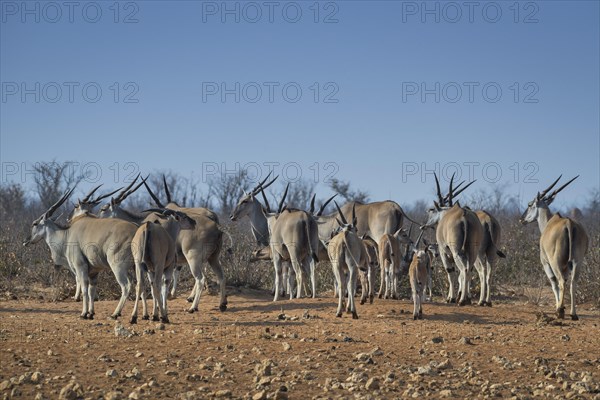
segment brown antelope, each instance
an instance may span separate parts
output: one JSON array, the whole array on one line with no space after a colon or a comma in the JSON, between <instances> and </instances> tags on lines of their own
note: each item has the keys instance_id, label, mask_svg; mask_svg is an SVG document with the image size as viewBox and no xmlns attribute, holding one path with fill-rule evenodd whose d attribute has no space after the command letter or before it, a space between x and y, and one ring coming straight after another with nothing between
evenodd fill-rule
<instances>
[{"instance_id":1,"label":"brown antelope","mask_svg":"<svg viewBox=\"0 0 600 400\"><path fill-rule=\"evenodd\" d=\"M153 298L153 321L159 321L158 314L160 309L160 320L164 323L168 323L167 298L167 292L177 258L177 250L175 240L181 230L194 229L196 222L184 213L168 209L153 209L146 211L154 212L147 216L136 232L131 243L131 248L136 268L136 276L137 280L135 301L130 322L133 324L137 323L138 303L141 294L145 292L144 283L144 271L148 276L151 286L151 291ZM149 319L146 302L146 296L142 296L143 314L143 319Z\"/></svg>"},{"instance_id":2,"label":"brown antelope","mask_svg":"<svg viewBox=\"0 0 600 400\"><path fill-rule=\"evenodd\" d=\"M364 249L362 242L356 232L356 215L354 211L352 213L352 223L348 224L342 212L336 204L341 221L337 220L342 230L329 241L327 249L338 288L338 305L336 316L342 317L343 302L346 292L348 295L348 302L347 311L352 313L352 319L358 319L354 298L356 293L356 288L357 278L361 257L363 257Z\"/></svg>"},{"instance_id":3,"label":"brown antelope","mask_svg":"<svg viewBox=\"0 0 600 400\"><path fill-rule=\"evenodd\" d=\"M404 229L400 229L393 234L383 234L380 239L378 247L379 263L381 271L381 284L379 292L379 298L384 297L385 299L392 298L397 299L399 294L397 292L399 278L403 269L402 266L403 254L401 248L403 244L408 244L412 243L409 237L410 233L407 233ZM385 283L385 293L383 289Z\"/></svg>"},{"instance_id":4,"label":"brown antelope","mask_svg":"<svg viewBox=\"0 0 600 400\"><path fill-rule=\"evenodd\" d=\"M72 219L71 223L68 227L62 226L52 221L51 216L67 199L72 194L72 188L56 203L41 216L32 223L31 235L23 244L35 243L44 238L48 243L52 243L51 248L55 252L61 252L68 263L77 273L81 285L83 309L81 315L82 319L93 319L95 314L94 307L98 273L104 269L110 268L114 274L121 288L121 298L111 318L116 318L120 315L130 289L130 283L128 279L128 272L134 265L131 253L131 242L136 230L137 226L126 221L101 219L86 213Z\"/></svg>"},{"instance_id":5,"label":"brown antelope","mask_svg":"<svg viewBox=\"0 0 600 400\"><path fill-rule=\"evenodd\" d=\"M365 303L368 296L370 304L373 304L374 294L374 272L378 265L378 246L376 242L369 237L361 237L364 248L364 260L361 260L361 264L359 267L359 276L362 291L360 303L361 305Z\"/></svg>"},{"instance_id":6,"label":"brown antelope","mask_svg":"<svg viewBox=\"0 0 600 400\"><path fill-rule=\"evenodd\" d=\"M275 284L275 294L274 301L278 300L280 280L279 276L283 260L289 260L296 276L296 297L301 298L303 289L304 277L306 270L311 270L312 297L316 297L315 268L315 264L318 260L319 241L317 224L311 214L305 211L285 208L284 203L289 187L289 183L279 204L277 213L267 218L270 241L271 253L276 275ZM263 199L267 208L266 215L271 212L265 195ZM294 294L290 292L290 300Z\"/></svg>"},{"instance_id":7,"label":"brown antelope","mask_svg":"<svg viewBox=\"0 0 600 400\"><path fill-rule=\"evenodd\" d=\"M483 306L492 306L491 297L491 275L497 261L498 257L505 258L505 255L497 247L501 238L501 227L497 220L488 212L483 210L480 210L475 212L483 228L483 239L478 258L475 264L475 267L478 273L480 281L480 297L478 305ZM452 200L474 182L470 183L459 191L455 192L464 182L462 182L453 189L452 185L454 175L451 179L449 191L445 197L440 199L440 204L444 206L452 206ZM439 183L436 175L436 184L439 189ZM451 273L447 279L452 279ZM459 294L460 292L460 284L459 286Z\"/></svg>"},{"instance_id":8,"label":"brown antelope","mask_svg":"<svg viewBox=\"0 0 600 400\"><path fill-rule=\"evenodd\" d=\"M570 218L562 217L559 213L553 214L548 207L554 201L555 196L578 177L572 179L548 195L547 194L561 179L562 175L542 192L538 192L534 199L528 203L528 207L522 215L520 221L523 225L537 220L540 233L540 259L545 272L549 279L555 296L557 314L559 318L564 318L564 306L565 284L570 280L571 312L571 320L579 320L576 312L575 297L577 280L588 246L588 236L582 225Z\"/></svg>"},{"instance_id":9,"label":"brown antelope","mask_svg":"<svg viewBox=\"0 0 600 400\"><path fill-rule=\"evenodd\" d=\"M423 318L422 308L422 304L425 299L425 292L428 286L431 292L431 275L433 258L435 257L436 247L428 244L424 239L425 249L421 251L418 247L423 235L424 231L422 229L413 247L409 252L411 261L408 272L414 305L413 318L414 320Z\"/></svg>"},{"instance_id":10,"label":"brown antelope","mask_svg":"<svg viewBox=\"0 0 600 400\"><path fill-rule=\"evenodd\" d=\"M180 207L176 202L172 201L164 175L163 181L168 203L165 207L144 181L144 185L158 207L170 209L184 213L196 221L195 228L190 230L181 230L176 239L178 257L177 264L187 263L195 280L195 284L190 297L194 296L188 312L192 313L197 311L200 298L205 285L205 276L204 267L208 263L216 277L220 290L220 311L227 310L226 283L219 257L223 240L223 232L220 227L217 215L213 212L205 208L190 208Z\"/></svg>"},{"instance_id":11,"label":"brown antelope","mask_svg":"<svg viewBox=\"0 0 600 400\"><path fill-rule=\"evenodd\" d=\"M461 207L457 204L450 206L445 206L436 174L437 193L439 202L434 201L434 207L428 210L428 221L422 229L437 225L436 236L439 252L445 269L449 275L449 292L447 300L451 302L456 299L455 294L454 282L451 275L455 266L459 268L459 278L460 298L457 305L465 305L469 300L469 282L470 272L480 254L480 250L483 239L483 229L477 215L467 208ZM452 198L457 194L452 192L452 180L451 178L448 204L452 204ZM472 181L463 190L473 183Z\"/></svg>"},{"instance_id":12,"label":"brown antelope","mask_svg":"<svg viewBox=\"0 0 600 400\"><path fill-rule=\"evenodd\" d=\"M498 257L505 258L505 255L497 247L501 239L501 227L497 220L489 212L480 209L476 214L483 228L483 242L482 240L480 255L475 265L479 276L481 289L478 305L483 306L492 306L491 297L491 275L497 261Z\"/></svg>"}]
</instances>

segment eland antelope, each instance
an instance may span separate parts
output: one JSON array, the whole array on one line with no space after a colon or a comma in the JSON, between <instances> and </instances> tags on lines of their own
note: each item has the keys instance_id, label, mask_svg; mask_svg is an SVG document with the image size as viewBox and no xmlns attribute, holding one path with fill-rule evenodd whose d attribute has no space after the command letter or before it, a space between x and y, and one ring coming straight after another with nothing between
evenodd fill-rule
<instances>
[{"instance_id":1,"label":"eland antelope","mask_svg":"<svg viewBox=\"0 0 600 400\"><path fill-rule=\"evenodd\" d=\"M137 280L135 300L130 323L137 323L138 305L141 294L145 292L143 274L146 273L151 284L151 291L153 298L153 321L159 321L158 314L160 309L160 320L165 323L169 323L167 308L167 292L177 258L176 240L180 230L193 229L197 222L181 212L168 209L151 209L152 214L148 215L137 229L131 244L131 248L136 268L136 276ZM145 294L142 298L143 312L143 319L149 319Z\"/></svg>"},{"instance_id":2,"label":"eland antelope","mask_svg":"<svg viewBox=\"0 0 600 400\"><path fill-rule=\"evenodd\" d=\"M559 318L564 318L564 303L565 287L570 277L571 320L579 320L576 313L575 296L577 279L588 247L588 237L586 231L580 223L572 219L550 211L549 206L554 200L555 196L578 177L572 179L548 195L548 193L561 179L562 175L542 192L538 192L534 199L528 203L528 207L522 215L520 221L523 225L537 220L540 233L540 259L545 272L549 279L555 296L557 314Z\"/></svg>"},{"instance_id":3,"label":"eland antelope","mask_svg":"<svg viewBox=\"0 0 600 400\"><path fill-rule=\"evenodd\" d=\"M379 298L384 297L385 299L392 298L397 299L399 294L397 293L398 281L403 270L406 271L408 267L402 268L402 263L404 256L401 250L402 244L408 245L413 242L410 239L410 231L408 234L404 229L400 229L392 234L386 233L381 236L378 247L379 263L381 271L381 280L379 294ZM385 284L385 291L383 290Z\"/></svg>"},{"instance_id":4,"label":"eland antelope","mask_svg":"<svg viewBox=\"0 0 600 400\"><path fill-rule=\"evenodd\" d=\"M445 269L448 274L449 282L449 291L447 301L451 302L455 301L456 297L452 273L457 266L459 270L459 280L460 298L457 304L461 306L469 302L469 281L470 273L480 255L480 250L483 239L483 228L476 214L468 208L461 207L457 204L451 206L446 205L442 196L437 175L435 176L439 203L434 200L434 207L428 210L428 219L426 223L421 229L428 227L434 227L437 223L436 236L439 252ZM452 197L461 192L453 193L452 188L452 178L450 184L450 190L448 196L448 204L452 204ZM461 191L473 183L473 182L464 187Z\"/></svg>"},{"instance_id":5,"label":"eland antelope","mask_svg":"<svg viewBox=\"0 0 600 400\"><path fill-rule=\"evenodd\" d=\"M94 307L98 273L103 269L110 268L115 276L121 288L121 298L111 318L116 318L120 315L130 289L130 283L128 277L128 272L134 265L131 253L131 242L137 228L135 224L125 221L100 219L90 214L86 213L73 218L69 226L62 226L51 220L51 216L68 198L75 189L71 189L42 215L32 223L31 235L23 244L35 243L44 238L50 245L54 258L57 253L61 253L68 263L76 272L81 285L83 309L81 315L82 319L93 319L95 314Z\"/></svg>"},{"instance_id":6,"label":"eland antelope","mask_svg":"<svg viewBox=\"0 0 600 400\"><path fill-rule=\"evenodd\" d=\"M177 264L187 263L195 280L195 284L190 297L194 297L188 312L192 313L198 310L199 301L204 288L206 279L204 271L204 267L208 262L216 278L219 286L220 300L219 310L224 312L227 308L226 285L223 269L220 263L219 258L223 240L223 232L220 227L217 215L213 212L205 208L190 208L180 207L176 202L172 201L164 175L163 181L168 203L164 206L156 195L144 181L144 185L158 207L182 212L196 221L195 229L180 231L177 237Z\"/></svg>"},{"instance_id":7,"label":"eland antelope","mask_svg":"<svg viewBox=\"0 0 600 400\"><path fill-rule=\"evenodd\" d=\"M327 248L333 271L338 288L338 305L336 316L342 317L343 302L346 292L348 296L347 312L352 313L352 319L358 319L358 315L356 311L355 299L357 279L360 264L365 252L364 246L360 238L356 233L356 216L353 206L352 217L352 223L348 223L336 202L339 218L337 221L341 229L329 242Z\"/></svg>"}]
</instances>

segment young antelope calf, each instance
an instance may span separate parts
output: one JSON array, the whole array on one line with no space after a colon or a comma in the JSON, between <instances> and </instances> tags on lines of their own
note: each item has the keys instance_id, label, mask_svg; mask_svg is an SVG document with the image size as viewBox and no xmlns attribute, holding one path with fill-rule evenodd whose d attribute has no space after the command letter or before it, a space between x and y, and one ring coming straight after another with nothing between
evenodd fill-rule
<instances>
[{"instance_id":1,"label":"young antelope calf","mask_svg":"<svg viewBox=\"0 0 600 400\"><path fill-rule=\"evenodd\" d=\"M422 305L425 295L425 289L428 283L428 277L431 266L432 254L428 251L420 250L416 250L413 255L412 261L409 268L409 277L411 286L414 305L413 318L414 320L418 319L422 319Z\"/></svg>"}]
</instances>

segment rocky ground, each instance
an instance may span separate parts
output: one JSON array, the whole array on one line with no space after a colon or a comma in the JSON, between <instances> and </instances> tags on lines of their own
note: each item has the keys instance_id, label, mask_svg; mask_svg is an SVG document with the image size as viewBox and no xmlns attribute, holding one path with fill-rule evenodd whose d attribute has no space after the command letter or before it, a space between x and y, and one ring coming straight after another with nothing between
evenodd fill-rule
<instances>
[{"instance_id":1,"label":"rocky ground","mask_svg":"<svg viewBox=\"0 0 600 400\"><path fill-rule=\"evenodd\" d=\"M185 299L170 301L170 325L141 320L138 325L129 325L127 316L119 322L106 319L117 303L113 301L96 302L96 321L78 320L81 304L70 301L52 303L29 300L0 301L0 395L4 398L68 399L245 398L249 399L338 398L416 398L424 396L456 398L600 398L600 312L589 305L579 307L580 321L557 321L552 318L552 307L510 302L496 302L493 308L471 306L463 307L438 303L424 305L425 320L412 321L412 305L409 301L375 300L375 304L358 306L359 320L352 320L348 314L335 319L336 302L330 296L272 303L267 293L244 291L230 295L227 313L218 312L216 296L204 296L197 314L187 314ZM132 310L130 300L124 310Z\"/></svg>"}]
</instances>

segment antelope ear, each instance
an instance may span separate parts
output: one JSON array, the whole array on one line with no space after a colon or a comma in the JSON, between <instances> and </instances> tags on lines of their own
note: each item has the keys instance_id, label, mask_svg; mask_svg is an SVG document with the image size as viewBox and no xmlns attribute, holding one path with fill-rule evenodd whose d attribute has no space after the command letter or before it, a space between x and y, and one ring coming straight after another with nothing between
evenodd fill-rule
<instances>
[{"instance_id":1,"label":"antelope ear","mask_svg":"<svg viewBox=\"0 0 600 400\"><path fill-rule=\"evenodd\" d=\"M436 210L440 210L440 205L435 201L434 200L434 205L436 209Z\"/></svg>"},{"instance_id":2,"label":"antelope ear","mask_svg":"<svg viewBox=\"0 0 600 400\"><path fill-rule=\"evenodd\" d=\"M537 192L536 198L538 201L541 200L541 196L540 192Z\"/></svg>"}]
</instances>

